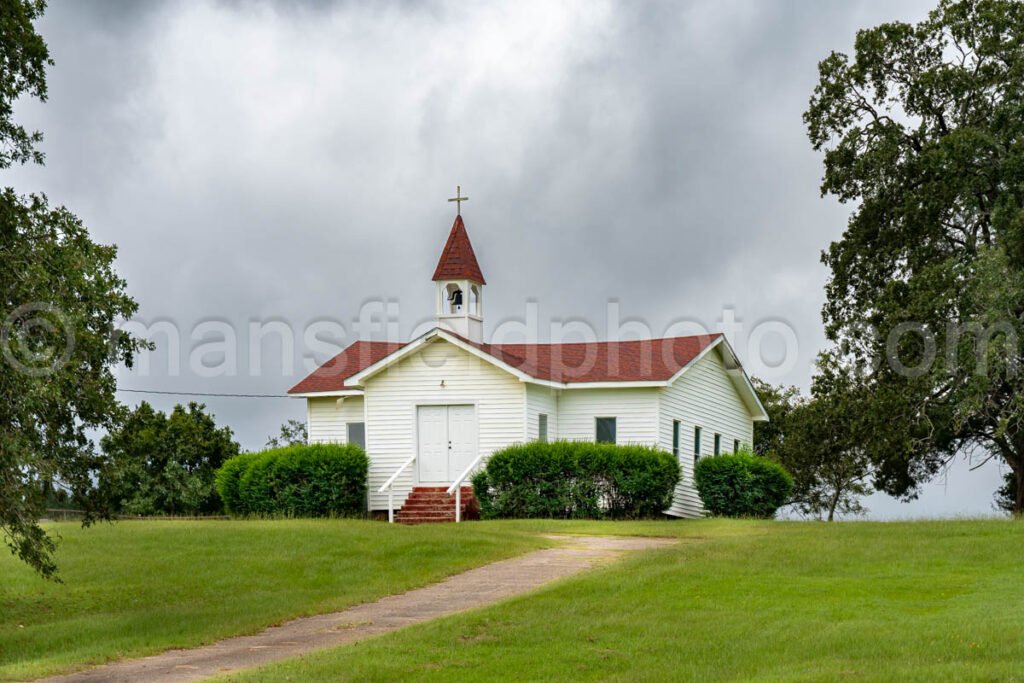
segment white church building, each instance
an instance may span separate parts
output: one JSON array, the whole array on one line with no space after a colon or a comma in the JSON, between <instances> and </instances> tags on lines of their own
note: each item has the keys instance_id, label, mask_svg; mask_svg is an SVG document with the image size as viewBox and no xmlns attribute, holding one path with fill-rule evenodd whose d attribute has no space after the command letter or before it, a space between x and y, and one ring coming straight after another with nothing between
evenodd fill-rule
<instances>
[{"instance_id":1,"label":"white church building","mask_svg":"<svg viewBox=\"0 0 1024 683\"><path fill-rule=\"evenodd\" d=\"M309 442L355 442L364 447L370 460L368 506L371 511L397 510L398 521L442 521L455 516L455 505L445 508L446 490L469 498L469 477L494 451L512 444L534 440L585 440L654 445L677 456L683 473L667 515L696 518L704 513L693 483L693 466L701 456L730 452L753 441L753 424L768 417L728 341L720 334L632 341L550 344L490 344L484 341L484 278L460 213L455 220L434 272L437 327L406 343L356 341L290 389L288 395L306 400Z\"/></svg>"}]
</instances>

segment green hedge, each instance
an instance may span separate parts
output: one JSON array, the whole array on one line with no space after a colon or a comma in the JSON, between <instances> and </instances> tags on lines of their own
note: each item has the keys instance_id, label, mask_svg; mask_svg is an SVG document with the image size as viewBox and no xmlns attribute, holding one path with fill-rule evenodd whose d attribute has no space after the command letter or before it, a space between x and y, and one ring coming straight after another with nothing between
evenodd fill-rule
<instances>
[{"instance_id":1,"label":"green hedge","mask_svg":"<svg viewBox=\"0 0 1024 683\"><path fill-rule=\"evenodd\" d=\"M234 515L317 517L363 514L366 508L368 458L362 449L354 445L314 444L310 445L296 445L254 453L244 453L225 462L216 474L216 486L227 511Z\"/></svg>"},{"instance_id":2,"label":"green hedge","mask_svg":"<svg viewBox=\"0 0 1024 683\"><path fill-rule=\"evenodd\" d=\"M650 447L563 441L548 443L534 442L512 446L494 453L485 467L473 477L473 487L483 518L543 518L632 519L658 516L671 505L673 492L680 475L678 464L671 454Z\"/></svg>"},{"instance_id":3,"label":"green hedge","mask_svg":"<svg viewBox=\"0 0 1024 683\"><path fill-rule=\"evenodd\" d=\"M228 459L215 473L215 486L224 505L225 511L231 514L242 514L242 508L239 489L241 476L245 471L250 461L262 453L246 452Z\"/></svg>"},{"instance_id":4,"label":"green hedge","mask_svg":"<svg viewBox=\"0 0 1024 683\"><path fill-rule=\"evenodd\" d=\"M774 516L777 510L788 502L793 488L793 479L782 466L747 451L704 458L698 461L695 470L695 483L706 510L715 516L769 518Z\"/></svg>"}]
</instances>

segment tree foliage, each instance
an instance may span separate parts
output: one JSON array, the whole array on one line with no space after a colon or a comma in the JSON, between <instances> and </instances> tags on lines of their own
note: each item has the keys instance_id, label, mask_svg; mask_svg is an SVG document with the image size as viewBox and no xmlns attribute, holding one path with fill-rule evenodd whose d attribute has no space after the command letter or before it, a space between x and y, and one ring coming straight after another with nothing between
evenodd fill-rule
<instances>
[{"instance_id":1,"label":"tree foliage","mask_svg":"<svg viewBox=\"0 0 1024 683\"><path fill-rule=\"evenodd\" d=\"M758 380L753 380L773 426L771 430L760 430L755 426L754 453L782 464L793 478L793 492L788 504L802 515L833 520L836 514L859 514L865 511L859 499L869 493L873 464L865 446L872 438L868 424L873 412L870 407L873 397L852 367L843 364L835 354L822 354L818 361L810 397L802 396L796 387L773 387Z\"/></svg>"},{"instance_id":2,"label":"tree foliage","mask_svg":"<svg viewBox=\"0 0 1024 683\"><path fill-rule=\"evenodd\" d=\"M226 461L239 453L239 445L233 441L232 432L228 427L217 427L214 416L205 412L205 406L193 402L186 407L178 404L169 415L153 409L147 402L143 402L101 440L101 448L107 460L99 480L100 491L115 512L139 515L193 515L218 513L224 509L215 487L215 472Z\"/></svg>"},{"instance_id":3,"label":"tree foliage","mask_svg":"<svg viewBox=\"0 0 1024 683\"><path fill-rule=\"evenodd\" d=\"M0 344L3 354L0 378L0 522L5 540L17 555L47 576L56 570L52 558L53 542L36 522L45 510L47 491L55 487L67 490L84 511L87 524L103 513L101 501L96 497L93 482L101 464L87 435L90 429L113 427L118 411L111 365L122 360L129 365L141 342L126 335L113 335L113 324L134 314L137 304L125 293L125 283L113 269L116 248L93 243L81 222L64 208L51 209L43 196L21 199L9 188L0 193L0 250L4 255L4 268L0 270L0 295L4 301Z\"/></svg>"},{"instance_id":4,"label":"tree foliage","mask_svg":"<svg viewBox=\"0 0 1024 683\"><path fill-rule=\"evenodd\" d=\"M281 425L278 436L269 436L264 448L271 449L282 448L287 446L302 445L307 445L307 428L305 423L299 420L290 419Z\"/></svg>"},{"instance_id":5,"label":"tree foliage","mask_svg":"<svg viewBox=\"0 0 1024 683\"><path fill-rule=\"evenodd\" d=\"M856 204L844 233L822 256L831 271L824 314L827 332L844 358L858 368L872 400L862 404L865 424L872 430L866 453L873 463L873 484L892 495L908 498L957 453L978 449L1007 462L1018 483L1024 481L1024 386L1020 371L1020 341L1024 323L1024 4L1007 0L945 0L921 24L889 23L857 33L853 57L834 52L819 65L820 78L805 116L811 143L826 154L822 192ZM1013 511L1024 512L1024 486L1018 486Z\"/></svg>"},{"instance_id":6,"label":"tree foliage","mask_svg":"<svg viewBox=\"0 0 1024 683\"><path fill-rule=\"evenodd\" d=\"M754 453L763 457L771 457L782 450L791 413L798 406L802 399L799 388L792 386L774 386L754 377L752 383L768 415L769 420L754 423L754 443L752 447Z\"/></svg>"},{"instance_id":7,"label":"tree foliage","mask_svg":"<svg viewBox=\"0 0 1024 683\"><path fill-rule=\"evenodd\" d=\"M126 335L113 335L114 323L135 313L137 306L114 269L116 247L94 244L82 222L63 207L51 208L45 196L21 196L9 187L0 192L0 251L3 267L0 271L0 535L15 554L45 576L55 575L54 543L37 522L58 490L71 497L84 512L85 525L105 513L92 483L102 463L88 437L89 430L112 427L119 411L111 367L121 361L129 365L143 343ZM29 161L42 162L42 154L35 148L42 136L12 121L13 103L22 96L46 99L45 67L51 63L46 45L32 26L45 9L43 1L1 0L0 5L0 169Z\"/></svg>"},{"instance_id":8,"label":"tree foliage","mask_svg":"<svg viewBox=\"0 0 1024 683\"><path fill-rule=\"evenodd\" d=\"M0 276L0 487L0 534L12 552L48 577L54 576L53 542L37 522L58 490L82 508L86 525L105 512L92 484L101 464L88 437L89 430L112 427L119 412L112 367L122 361L130 367L133 355L143 344L127 335L114 335L115 323L132 315L137 307L114 268L116 248L93 243L83 223L64 207L51 208L44 196L21 197L8 187L0 191L0 252L4 258ZM12 121L13 102L22 95L46 99L46 67L50 62L47 47L32 25L45 9L43 1L1 0L0 5L0 168L30 161L43 162L35 146L42 137Z\"/></svg>"},{"instance_id":9,"label":"tree foliage","mask_svg":"<svg viewBox=\"0 0 1024 683\"><path fill-rule=\"evenodd\" d=\"M873 438L870 422L872 395L849 366L845 366L833 355L825 354L819 360L810 398L795 407L787 423L787 439L777 458L794 477L794 494L791 503L801 513L833 521L836 513L857 514L864 512L859 498L870 493L870 479L874 470L867 446Z\"/></svg>"},{"instance_id":10,"label":"tree foliage","mask_svg":"<svg viewBox=\"0 0 1024 683\"><path fill-rule=\"evenodd\" d=\"M994 496L996 507L1004 511L1012 513L1017 496L1017 479L1013 471L1009 471L1004 474L1003 479L1003 484L996 492Z\"/></svg>"},{"instance_id":11,"label":"tree foliage","mask_svg":"<svg viewBox=\"0 0 1024 683\"><path fill-rule=\"evenodd\" d=\"M43 138L38 131L30 132L13 120L13 105L21 97L27 95L45 102L47 93L45 68L52 63L47 46L41 36L36 33L33 24L43 13L45 6L44 0L4 0L0 5L0 168L7 168L16 163L23 163L29 161L42 162L44 156L35 147Z\"/></svg>"}]
</instances>

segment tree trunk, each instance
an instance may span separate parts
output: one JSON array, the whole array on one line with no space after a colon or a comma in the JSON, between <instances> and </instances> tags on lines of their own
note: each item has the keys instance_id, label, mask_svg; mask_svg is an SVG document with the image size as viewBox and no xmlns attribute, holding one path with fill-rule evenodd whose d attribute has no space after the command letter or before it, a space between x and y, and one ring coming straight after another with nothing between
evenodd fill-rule
<instances>
[{"instance_id":1,"label":"tree trunk","mask_svg":"<svg viewBox=\"0 0 1024 683\"><path fill-rule=\"evenodd\" d=\"M1020 518L1024 517L1024 467L1019 466L1014 468L1014 472L1016 481L1016 487L1014 503L1012 514L1016 518Z\"/></svg>"},{"instance_id":2,"label":"tree trunk","mask_svg":"<svg viewBox=\"0 0 1024 683\"><path fill-rule=\"evenodd\" d=\"M1019 519L1024 518L1024 457L1017 455L1024 452L1024 434L1018 434L1012 441L1001 444L1001 448L1003 459L1014 475L1015 487L1013 494L1013 504L1011 513L1013 517Z\"/></svg>"},{"instance_id":3,"label":"tree trunk","mask_svg":"<svg viewBox=\"0 0 1024 683\"><path fill-rule=\"evenodd\" d=\"M827 519L828 523L834 521L834 514L840 498L842 490L841 488L837 486L830 501Z\"/></svg>"}]
</instances>

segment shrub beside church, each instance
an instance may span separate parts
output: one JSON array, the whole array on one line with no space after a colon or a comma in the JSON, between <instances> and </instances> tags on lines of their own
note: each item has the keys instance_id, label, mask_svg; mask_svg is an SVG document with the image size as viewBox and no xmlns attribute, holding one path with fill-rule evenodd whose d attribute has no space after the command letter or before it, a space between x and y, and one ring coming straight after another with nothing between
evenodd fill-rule
<instances>
[{"instance_id":1,"label":"shrub beside church","mask_svg":"<svg viewBox=\"0 0 1024 683\"><path fill-rule=\"evenodd\" d=\"M245 453L228 460L216 475L217 489L227 511L232 515L243 516L327 517L364 515L366 510L368 459L363 449L353 444L312 444L290 446L252 453Z\"/></svg>"},{"instance_id":2,"label":"shrub beside church","mask_svg":"<svg viewBox=\"0 0 1024 683\"><path fill-rule=\"evenodd\" d=\"M779 508L788 503L793 489L793 479L783 467L769 460L755 455L747 449L733 454L727 454L701 459L695 467L695 482L704 506L708 513L715 516L772 518Z\"/></svg>"},{"instance_id":3,"label":"shrub beside church","mask_svg":"<svg viewBox=\"0 0 1024 683\"><path fill-rule=\"evenodd\" d=\"M679 463L671 454L650 446L609 444L578 441L557 441L548 443L536 441L505 448L494 453L484 468L473 477L473 487L483 518L635 519L661 517L671 505L673 494L680 477Z\"/></svg>"}]
</instances>

